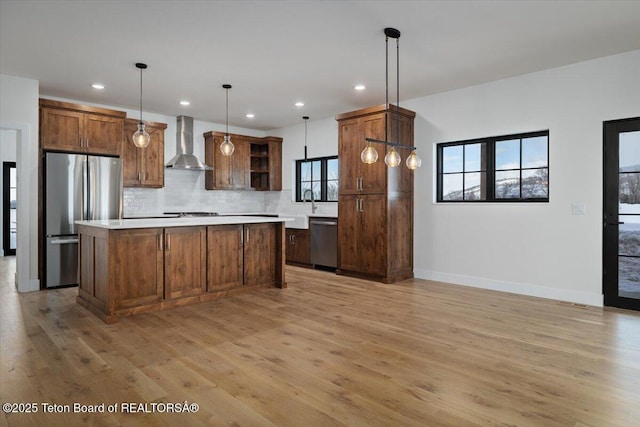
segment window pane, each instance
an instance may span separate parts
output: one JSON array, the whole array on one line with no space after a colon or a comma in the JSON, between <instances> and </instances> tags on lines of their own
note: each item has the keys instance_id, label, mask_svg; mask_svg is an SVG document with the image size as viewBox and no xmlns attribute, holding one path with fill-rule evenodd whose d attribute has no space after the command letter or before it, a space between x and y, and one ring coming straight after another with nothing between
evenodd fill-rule
<instances>
[{"instance_id":1,"label":"window pane","mask_svg":"<svg viewBox=\"0 0 640 427\"><path fill-rule=\"evenodd\" d=\"M625 224L619 224L619 255L624 256L640 256L640 217L633 215L627 215L623 216L619 216L619 220ZM640 277L640 269L637 272Z\"/></svg>"},{"instance_id":2,"label":"window pane","mask_svg":"<svg viewBox=\"0 0 640 427\"><path fill-rule=\"evenodd\" d=\"M463 174L457 174L443 175L443 200L463 200Z\"/></svg>"},{"instance_id":3,"label":"window pane","mask_svg":"<svg viewBox=\"0 0 640 427\"><path fill-rule=\"evenodd\" d=\"M463 172L463 145L457 146L449 146L443 147L442 154L442 170L444 173L455 172Z\"/></svg>"},{"instance_id":4,"label":"window pane","mask_svg":"<svg viewBox=\"0 0 640 427\"><path fill-rule=\"evenodd\" d=\"M313 199L317 201L321 200L321 189L320 182L315 182L315 181L312 183ZM308 194L307 197L309 196Z\"/></svg>"},{"instance_id":5,"label":"window pane","mask_svg":"<svg viewBox=\"0 0 640 427\"><path fill-rule=\"evenodd\" d=\"M300 177L301 181L310 181L311 179L311 163L309 162L301 162L301 175Z\"/></svg>"},{"instance_id":6,"label":"window pane","mask_svg":"<svg viewBox=\"0 0 640 427\"><path fill-rule=\"evenodd\" d=\"M321 161L317 160L319 161L313 161L312 164L312 180L315 181L320 181L321 179Z\"/></svg>"},{"instance_id":7,"label":"window pane","mask_svg":"<svg viewBox=\"0 0 640 427\"><path fill-rule=\"evenodd\" d=\"M337 201L338 199L338 180L329 180L331 181L327 181L327 200L330 201Z\"/></svg>"},{"instance_id":8,"label":"window pane","mask_svg":"<svg viewBox=\"0 0 640 427\"><path fill-rule=\"evenodd\" d=\"M339 178L339 166L338 159L328 159L327 162L327 179L330 180L338 180Z\"/></svg>"},{"instance_id":9,"label":"window pane","mask_svg":"<svg viewBox=\"0 0 640 427\"><path fill-rule=\"evenodd\" d=\"M485 192L481 182L481 180L483 173L476 172L472 173L464 173L464 200L484 200L486 192Z\"/></svg>"},{"instance_id":10,"label":"window pane","mask_svg":"<svg viewBox=\"0 0 640 427\"><path fill-rule=\"evenodd\" d=\"M496 171L495 176L495 197L499 199L520 198L520 177L519 179L520 170L516 171Z\"/></svg>"},{"instance_id":11,"label":"window pane","mask_svg":"<svg viewBox=\"0 0 640 427\"><path fill-rule=\"evenodd\" d=\"M17 182L16 173L17 169L12 167L9 170L10 183L9 185L14 188L17 187Z\"/></svg>"},{"instance_id":12,"label":"window pane","mask_svg":"<svg viewBox=\"0 0 640 427\"><path fill-rule=\"evenodd\" d=\"M640 171L640 131L636 131L632 132L624 132L619 134L619 172L636 172Z\"/></svg>"},{"instance_id":13,"label":"window pane","mask_svg":"<svg viewBox=\"0 0 640 427\"><path fill-rule=\"evenodd\" d=\"M513 139L515 140L496 141L495 146L495 166L496 170L513 169L520 168L520 139Z\"/></svg>"},{"instance_id":14,"label":"window pane","mask_svg":"<svg viewBox=\"0 0 640 427\"><path fill-rule=\"evenodd\" d=\"M619 203L622 205L640 205L640 173L619 173Z\"/></svg>"},{"instance_id":15,"label":"window pane","mask_svg":"<svg viewBox=\"0 0 640 427\"><path fill-rule=\"evenodd\" d=\"M305 192L310 189L311 189L311 182L302 182L300 186L300 200L304 200L306 196L306 199L310 199L309 194L306 194L305 196Z\"/></svg>"},{"instance_id":16,"label":"window pane","mask_svg":"<svg viewBox=\"0 0 640 427\"><path fill-rule=\"evenodd\" d=\"M539 136L541 137L526 138L522 140L522 168L536 168L549 166L547 164L547 136Z\"/></svg>"},{"instance_id":17,"label":"window pane","mask_svg":"<svg viewBox=\"0 0 640 427\"><path fill-rule=\"evenodd\" d=\"M17 189L15 188L10 188L9 195L10 206L11 208L15 207L15 204L17 200Z\"/></svg>"},{"instance_id":18,"label":"window pane","mask_svg":"<svg viewBox=\"0 0 640 427\"><path fill-rule=\"evenodd\" d=\"M525 170L522 171L522 198L548 198L548 168L541 168L543 169Z\"/></svg>"},{"instance_id":19,"label":"window pane","mask_svg":"<svg viewBox=\"0 0 640 427\"><path fill-rule=\"evenodd\" d=\"M485 170L484 166L482 163L482 152L484 148L484 144L480 143L475 144L469 144L464 146L464 152L465 156L464 161L464 172L472 172Z\"/></svg>"}]
</instances>

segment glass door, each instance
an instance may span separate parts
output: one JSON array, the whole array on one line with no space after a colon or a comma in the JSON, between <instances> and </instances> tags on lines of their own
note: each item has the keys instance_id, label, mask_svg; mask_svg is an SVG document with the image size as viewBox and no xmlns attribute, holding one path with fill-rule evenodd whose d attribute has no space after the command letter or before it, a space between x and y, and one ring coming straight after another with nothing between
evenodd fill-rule
<instances>
[{"instance_id":1,"label":"glass door","mask_svg":"<svg viewBox=\"0 0 640 427\"><path fill-rule=\"evenodd\" d=\"M603 277L604 305L640 310L640 118L604 122L604 208L603 259L604 273Z\"/></svg>"},{"instance_id":2,"label":"glass door","mask_svg":"<svg viewBox=\"0 0 640 427\"><path fill-rule=\"evenodd\" d=\"M3 192L2 214L3 222L2 226L3 246L4 256L16 255L17 237L17 171L15 162L3 162Z\"/></svg>"}]
</instances>

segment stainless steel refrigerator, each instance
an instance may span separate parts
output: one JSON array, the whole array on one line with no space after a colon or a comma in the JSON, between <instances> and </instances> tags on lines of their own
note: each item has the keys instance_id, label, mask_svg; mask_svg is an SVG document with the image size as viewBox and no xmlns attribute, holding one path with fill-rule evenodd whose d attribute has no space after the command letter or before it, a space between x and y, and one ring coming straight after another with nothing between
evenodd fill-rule
<instances>
[{"instance_id":1,"label":"stainless steel refrigerator","mask_svg":"<svg viewBox=\"0 0 640 427\"><path fill-rule=\"evenodd\" d=\"M76 154L55 153L49 152L45 154L44 226L45 282L47 288L74 285L78 283L78 240L76 220L107 219L122 219L122 198L123 190L122 161L118 158Z\"/></svg>"}]
</instances>

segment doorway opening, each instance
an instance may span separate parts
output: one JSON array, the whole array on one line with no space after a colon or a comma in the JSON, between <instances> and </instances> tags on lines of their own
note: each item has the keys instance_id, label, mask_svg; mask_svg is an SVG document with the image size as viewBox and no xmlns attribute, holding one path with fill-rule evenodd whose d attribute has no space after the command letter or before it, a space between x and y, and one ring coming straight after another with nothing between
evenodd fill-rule
<instances>
[{"instance_id":1,"label":"doorway opening","mask_svg":"<svg viewBox=\"0 0 640 427\"><path fill-rule=\"evenodd\" d=\"M604 163L603 264L603 283L604 305L609 306L640 310L640 117L628 119L604 122Z\"/></svg>"},{"instance_id":2,"label":"doorway opening","mask_svg":"<svg viewBox=\"0 0 640 427\"><path fill-rule=\"evenodd\" d=\"M2 243L4 256L15 256L17 245L17 171L16 162L2 162Z\"/></svg>"}]
</instances>

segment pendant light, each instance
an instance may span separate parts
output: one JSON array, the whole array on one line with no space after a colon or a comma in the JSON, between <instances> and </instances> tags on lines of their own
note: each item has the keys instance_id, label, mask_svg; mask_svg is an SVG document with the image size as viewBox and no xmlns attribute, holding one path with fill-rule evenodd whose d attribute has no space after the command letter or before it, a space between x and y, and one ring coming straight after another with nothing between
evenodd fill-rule
<instances>
[{"instance_id":1,"label":"pendant light","mask_svg":"<svg viewBox=\"0 0 640 427\"><path fill-rule=\"evenodd\" d=\"M305 126L305 135L304 142L305 140L304 147L304 160L307 161L307 122L309 118L308 116L304 116L301 118L303 118Z\"/></svg>"},{"instance_id":2,"label":"pendant light","mask_svg":"<svg viewBox=\"0 0 640 427\"><path fill-rule=\"evenodd\" d=\"M410 170L414 170L421 166L421 161L416 152L416 147L405 145L400 143L400 119L399 96L399 45L400 31L394 28L388 27L384 29L385 37L386 71L385 82L386 108L387 114L391 114L388 94L389 66L388 39L391 38L396 39L396 50L397 54L396 63L397 68L396 73L396 89L397 101L395 106L396 124L396 138L395 142L390 142L388 136L388 128L387 121L385 121L385 140L380 140L372 138L365 138L366 145L361 154L361 161L366 164L372 164L376 162L378 158L378 153L371 143L379 143L391 147L388 151L384 160L386 165L390 167L397 167L401 162L401 157L396 148L402 148L412 150L405 163Z\"/></svg>"},{"instance_id":3,"label":"pendant light","mask_svg":"<svg viewBox=\"0 0 640 427\"><path fill-rule=\"evenodd\" d=\"M228 91L233 87L229 84L223 84L222 86L226 91L226 132L224 138L224 140L220 146L221 153L225 156L231 156L235 149L235 145L231 142L228 129L229 125L228 114L229 109L228 108Z\"/></svg>"},{"instance_id":4,"label":"pendant light","mask_svg":"<svg viewBox=\"0 0 640 427\"><path fill-rule=\"evenodd\" d=\"M144 148L148 146L150 142L150 136L145 130L145 126L142 120L142 70L146 69L147 65L143 63L136 63L135 65L140 71L140 120L138 124L138 128L136 132L132 135L132 139L135 146L140 148Z\"/></svg>"}]
</instances>

